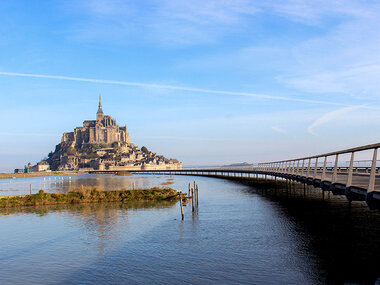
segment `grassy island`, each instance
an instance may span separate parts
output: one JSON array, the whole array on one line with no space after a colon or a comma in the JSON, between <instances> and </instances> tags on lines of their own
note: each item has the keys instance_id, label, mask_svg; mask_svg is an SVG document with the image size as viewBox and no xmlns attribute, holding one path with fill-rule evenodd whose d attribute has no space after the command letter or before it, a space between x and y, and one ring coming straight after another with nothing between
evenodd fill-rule
<instances>
[{"instance_id":1,"label":"grassy island","mask_svg":"<svg viewBox=\"0 0 380 285\"><path fill-rule=\"evenodd\" d=\"M83 189L77 192L59 193L47 193L41 190L36 194L11 196L4 196L0 197L0 208L4 208L24 206L33 206L48 205L67 204L91 203L110 202L119 202L142 201L156 201L173 200L178 199L179 191L169 188L155 188L139 190L127 190L105 191L100 191L95 188L91 189Z\"/></svg>"}]
</instances>

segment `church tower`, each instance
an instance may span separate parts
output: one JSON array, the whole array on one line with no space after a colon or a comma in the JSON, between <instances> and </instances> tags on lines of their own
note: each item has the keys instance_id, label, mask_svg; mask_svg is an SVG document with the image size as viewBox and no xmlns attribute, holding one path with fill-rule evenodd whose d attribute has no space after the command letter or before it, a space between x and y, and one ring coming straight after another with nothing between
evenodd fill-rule
<instances>
[{"instance_id":1,"label":"church tower","mask_svg":"<svg viewBox=\"0 0 380 285\"><path fill-rule=\"evenodd\" d=\"M101 99L101 95L99 95L99 105L98 110L96 115L96 119L97 121L101 121L104 117L104 114L102 108Z\"/></svg>"}]
</instances>

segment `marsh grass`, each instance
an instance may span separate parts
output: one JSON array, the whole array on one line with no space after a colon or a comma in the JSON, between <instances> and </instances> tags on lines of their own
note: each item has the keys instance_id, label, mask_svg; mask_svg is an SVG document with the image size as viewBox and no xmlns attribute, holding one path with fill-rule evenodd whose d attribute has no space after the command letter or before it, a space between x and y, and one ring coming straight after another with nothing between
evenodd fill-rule
<instances>
[{"instance_id":1,"label":"marsh grass","mask_svg":"<svg viewBox=\"0 0 380 285\"><path fill-rule=\"evenodd\" d=\"M175 183L172 181L165 181L167 182L162 182L161 185L165 186L166 185L170 185Z\"/></svg>"},{"instance_id":2,"label":"marsh grass","mask_svg":"<svg viewBox=\"0 0 380 285\"><path fill-rule=\"evenodd\" d=\"M111 202L145 201L158 201L178 199L178 191L170 188L156 188L136 190L100 191L93 187L80 187L79 191L73 191L66 193L46 193L41 189L37 194L13 196L9 197L5 196L0 198L0 208L16 207L21 206L38 206L45 205L68 204L88 203Z\"/></svg>"}]
</instances>

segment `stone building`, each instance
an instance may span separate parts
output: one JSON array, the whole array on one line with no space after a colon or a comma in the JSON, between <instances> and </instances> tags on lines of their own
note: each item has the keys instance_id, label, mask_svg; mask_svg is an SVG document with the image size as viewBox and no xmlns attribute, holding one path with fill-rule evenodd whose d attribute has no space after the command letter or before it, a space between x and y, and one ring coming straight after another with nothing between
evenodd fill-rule
<instances>
[{"instance_id":1,"label":"stone building","mask_svg":"<svg viewBox=\"0 0 380 285\"><path fill-rule=\"evenodd\" d=\"M80 147L84 144L95 144L110 145L115 142L122 144L126 143L129 144L131 140L127 130L127 126L121 127L117 125L116 120L109 116L103 113L101 101L101 97L99 97L99 105L98 110L96 114L96 120L85 120L82 127L75 128L74 132L68 132L63 134L61 142L67 144L71 144L72 147Z\"/></svg>"},{"instance_id":2,"label":"stone building","mask_svg":"<svg viewBox=\"0 0 380 285\"><path fill-rule=\"evenodd\" d=\"M104 114L102 108L101 97L99 97L99 103L98 110L96 114L96 120L84 120L83 126L75 128L73 132L67 132L63 134L61 141L56 147L54 152L49 153L47 161L51 169L60 171L93 169L98 170L122 170L145 169L181 169L183 164L175 159L168 159L163 156L150 151L145 147L141 148L131 143L131 139L126 126L120 127L112 117Z\"/></svg>"}]
</instances>

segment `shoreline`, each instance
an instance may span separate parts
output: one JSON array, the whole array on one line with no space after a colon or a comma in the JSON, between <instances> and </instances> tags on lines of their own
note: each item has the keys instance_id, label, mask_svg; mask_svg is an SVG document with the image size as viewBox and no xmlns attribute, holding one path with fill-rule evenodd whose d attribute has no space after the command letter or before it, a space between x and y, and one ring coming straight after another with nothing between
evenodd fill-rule
<instances>
[{"instance_id":1,"label":"shoreline","mask_svg":"<svg viewBox=\"0 0 380 285\"><path fill-rule=\"evenodd\" d=\"M51 172L40 172L20 173L0 173L0 179L4 179L21 178L37 177L54 176L62 176L75 175L82 174L76 171L53 171Z\"/></svg>"}]
</instances>

